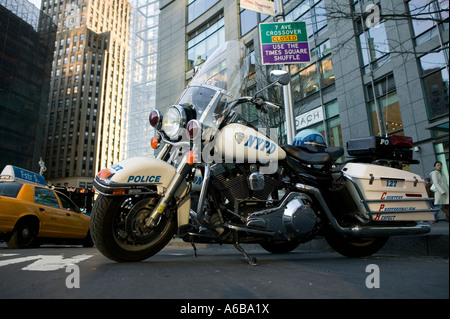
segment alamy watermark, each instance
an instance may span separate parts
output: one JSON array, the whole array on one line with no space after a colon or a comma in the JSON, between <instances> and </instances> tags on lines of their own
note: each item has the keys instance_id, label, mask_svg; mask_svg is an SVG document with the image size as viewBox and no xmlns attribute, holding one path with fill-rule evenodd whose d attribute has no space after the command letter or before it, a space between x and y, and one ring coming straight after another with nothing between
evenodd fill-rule
<instances>
[{"instance_id":1,"label":"alamy watermark","mask_svg":"<svg viewBox=\"0 0 450 319\"><path fill-rule=\"evenodd\" d=\"M370 289L375 288L380 288L380 270L378 265L374 264L370 264L366 266L366 268L365 272L369 274L366 279L365 281L366 287Z\"/></svg>"},{"instance_id":2,"label":"alamy watermark","mask_svg":"<svg viewBox=\"0 0 450 319\"><path fill-rule=\"evenodd\" d=\"M80 270L78 266L74 264L71 264L66 267L66 273L70 273L66 278L65 283L67 288L69 289L76 288L80 288Z\"/></svg>"},{"instance_id":3,"label":"alamy watermark","mask_svg":"<svg viewBox=\"0 0 450 319\"><path fill-rule=\"evenodd\" d=\"M380 9L378 5L371 3L369 3L365 5L364 10L365 17L365 26L368 28L374 28L378 26L380 22Z\"/></svg>"}]
</instances>

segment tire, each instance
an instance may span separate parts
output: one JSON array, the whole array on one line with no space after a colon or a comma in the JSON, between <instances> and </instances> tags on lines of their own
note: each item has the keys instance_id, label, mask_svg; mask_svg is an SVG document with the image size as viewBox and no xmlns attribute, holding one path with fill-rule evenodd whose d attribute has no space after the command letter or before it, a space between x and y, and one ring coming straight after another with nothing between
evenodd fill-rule
<instances>
[{"instance_id":1,"label":"tire","mask_svg":"<svg viewBox=\"0 0 450 319\"><path fill-rule=\"evenodd\" d=\"M114 261L121 262L132 262L141 261L152 256L161 250L171 240L177 229L176 218L175 214L163 214L157 226L151 229L143 227L145 220L153 210L146 207L149 205L154 208L157 198L129 197L107 197L99 195L92 210L90 226L90 231L93 242L100 252L105 256Z\"/></svg>"},{"instance_id":2,"label":"tire","mask_svg":"<svg viewBox=\"0 0 450 319\"><path fill-rule=\"evenodd\" d=\"M38 225L33 220L29 219L19 220L14 229L13 233L11 237L7 243L8 248L15 249L20 249L24 248L31 247L35 241L38 233Z\"/></svg>"},{"instance_id":3,"label":"tire","mask_svg":"<svg viewBox=\"0 0 450 319\"><path fill-rule=\"evenodd\" d=\"M93 247L94 245L94 243L93 243L91 235L90 236L90 232L89 230L87 236L83 239L81 243L83 247L88 248Z\"/></svg>"},{"instance_id":4,"label":"tire","mask_svg":"<svg viewBox=\"0 0 450 319\"><path fill-rule=\"evenodd\" d=\"M341 234L333 230L329 230L324 236L329 245L336 251L342 255L347 257L356 258L368 256L372 255L379 251L385 244L390 237L383 237L361 238L348 235Z\"/></svg>"},{"instance_id":5,"label":"tire","mask_svg":"<svg viewBox=\"0 0 450 319\"><path fill-rule=\"evenodd\" d=\"M260 244L262 248L271 253L277 254L281 254L288 253L295 249L299 246L300 242L298 241L292 240L294 241L278 242L265 242Z\"/></svg>"}]
</instances>

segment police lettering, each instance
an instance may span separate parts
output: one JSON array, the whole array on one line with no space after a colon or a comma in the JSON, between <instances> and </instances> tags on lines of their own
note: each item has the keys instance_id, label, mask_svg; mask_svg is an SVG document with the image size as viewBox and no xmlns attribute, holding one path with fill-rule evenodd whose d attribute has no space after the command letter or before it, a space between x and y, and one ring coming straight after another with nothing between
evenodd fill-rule
<instances>
[{"instance_id":1,"label":"police lettering","mask_svg":"<svg viewBox=\"0 0 450 319\"><path fill-rule=\"evenodd\" d=\"M251 135L249 135L249 140L248 138L247 142L243 145L250 148L251 147L255 144L254 149L256 149L260 151L266 151L267 154L273 154L276 149L276 144L268 140Z\"/></svg>"},{"instance_id":2,"label":"police lettering","mask_svg":"<svg viewBox=\"0 0 450 319\"><path fill-rule=\"evenodd\" d=\"M132 182L137 183L159 183L160 181L161 176L156 176L152 175L152 176L139 175L133 176L135 175L130 175L128 178L128 183Z\"/></svg>"}]
</instances>

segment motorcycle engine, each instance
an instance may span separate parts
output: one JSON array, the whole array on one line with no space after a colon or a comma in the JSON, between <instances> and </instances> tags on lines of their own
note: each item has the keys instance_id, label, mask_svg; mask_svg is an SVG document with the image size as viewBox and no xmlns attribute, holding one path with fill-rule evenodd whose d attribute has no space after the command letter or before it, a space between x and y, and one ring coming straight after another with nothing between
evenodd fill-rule
<instances>
[{"instance_id":1,"label":"motorcycle engine","mask_svg":"<svg viewBox=\"0 0 450 319\"><path fill-rule=\"evenodd\" d=\"M303 194L293 192L288 194L279 206L275 208L256 212L252 214L248 219L247 226L252 227L265 228L275 232L277 237L280 239L292 239L305 240L313 234L316 227L321 221L309 203L312 201Z\"/></svg>"},{"instance_id":2,"label":"motorcycle engine","mask_svg":"<svg viewBox=\"0 0 450 319\"><path fill-rule=\"evenodd\" d=\"M316 213L310 204L312 202L307 195L296 192L292 192L287 194L280 200L269 197L276 194L278 190L282 188L282 183L277 177L277 175L260 175L255 168L246 164L232 163L230 164L220 164L212 167L212 183L214 187L222 197L222 202L226 202L230 210L239 215L246 223L247 227L271 231L275 233L275 237L282 240L296 239L299 240L305 240L313 234L320 221Z\"/></svg>"},{"instance_id":3,"label":"motorcycle engine","mask_svg":"<svg viewBox=\"0 0 450 319\"><path fill-rule=\"evenodd\" d=\"M257 165L252 165L236 163L230 163L228 164L220 164L212 166L212 183L215 189L219 191L228 201L233 208L239 206L240 214L246 217L244 211L247 211L246 206L252 206L254 212L254 206L259 205L255 203L260 201L263 208L267 202L265 202L274 191L280 188L281 183L278 179L276 175L261 175L256 173L258 169ZM263 180L259 180L260 187L256 188L251 186L254 184L252 177L256 175L260 175Z\"/></svg>"}]
</instances>

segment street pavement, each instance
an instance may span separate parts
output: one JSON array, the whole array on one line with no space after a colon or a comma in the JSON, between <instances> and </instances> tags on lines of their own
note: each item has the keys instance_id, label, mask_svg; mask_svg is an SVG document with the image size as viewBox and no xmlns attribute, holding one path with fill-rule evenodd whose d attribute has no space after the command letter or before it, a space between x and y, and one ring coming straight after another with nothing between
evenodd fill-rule
<instances>
[{"instance_id":1,"label":"street pavement","mask_svg":"<svg viewBox=\"0 0 450 319\"><path fill-rule=\"evenodd\" d=\"M295 310L299 308L296 300L279 306L274 299L335 299L448 299L448 260L449 224L444 220L433 226L429 234L412 236L392 236L385 247L373 256L362 258L346 258L333 251L322 237L299 246L293 253L278 255L267 253L258 245L242 244L248 255L257 259L258 267L249 266L241 254L231 245L216 245L198 244L198 258L193 258L193 250L190 244L176 237L160 252L147 260L137 263L115 263L100 254L95 247L91 248L44 245L40 248L18 250L8 249L4 243L0 244L0 298L25 299L95 298L106 299L149 299L155 303L146 305L152 307L161 307L160 299L169 299L178 303L163 306L170 318L182 318L186 306L220 302L217 307L223 310L234 306L262 299L270 305L270 314L267 318L280 317L281 309ZM210 299L223 299L227 302L218 301Z\"/></svg>"}]
</instances>

